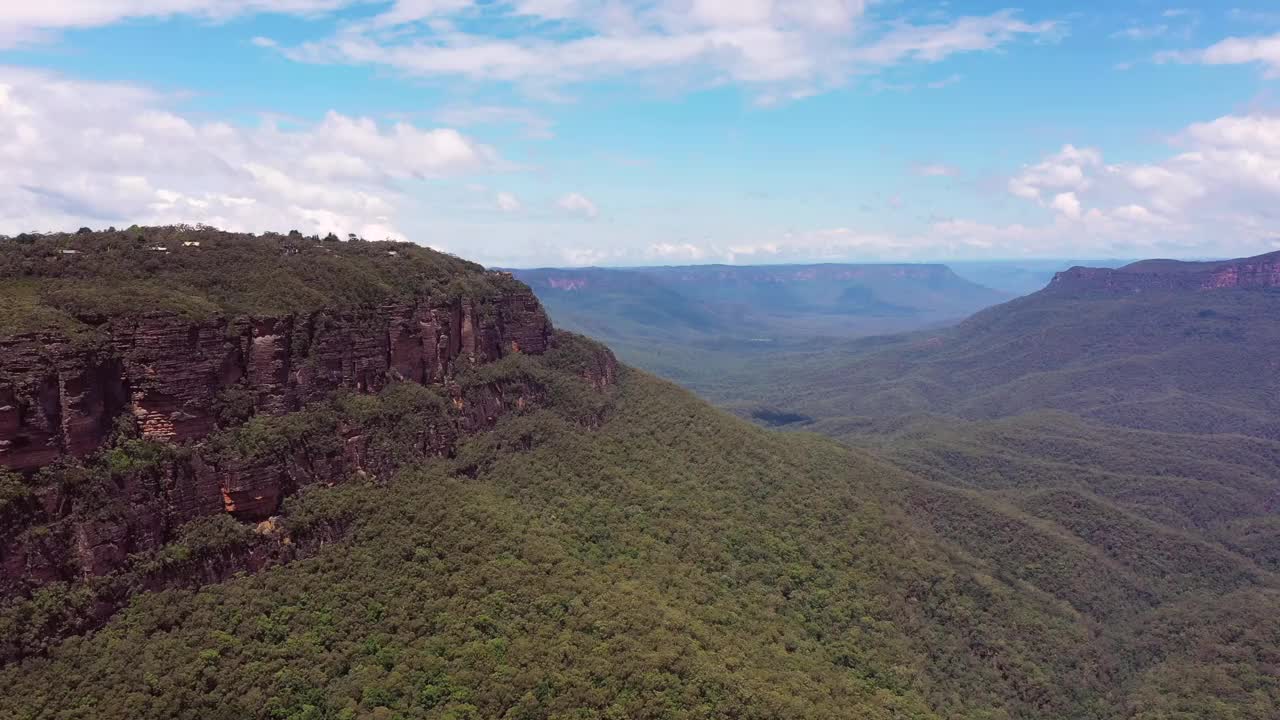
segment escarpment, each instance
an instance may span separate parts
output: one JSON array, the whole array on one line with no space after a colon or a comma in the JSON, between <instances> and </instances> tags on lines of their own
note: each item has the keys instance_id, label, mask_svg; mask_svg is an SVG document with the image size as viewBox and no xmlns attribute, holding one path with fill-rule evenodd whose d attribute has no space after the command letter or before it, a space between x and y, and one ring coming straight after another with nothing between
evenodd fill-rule
<instances>
[{"instance_id":1,"label":"escarpment","mask_svg":"<svg viewBox=\"0 0 1280 720\"><path fill-rule=\"evenodd\" d=\"M460 440L493 427L502 416L549 406L556 375L541 358L574 353L572 373L587 391L603 395L616 380L617 362L605 348L556 331L532 292L506 274L466 269L462 290L439 291L440 283L395 294L376 304L327 304L321 309L283 313L216 313L202 318L167 309L75 316L77 331L53 328L0 336L0 468L0 580L0 597L19 598L53 582L81 583L131 570L139 558L165 547L191 521L228 515L239 523L272 525L287 497L308 486L338 484L352 477L381 478L417 459L452 456ZM281 556L279 542L274 552L258 547L203 573L213 579ZM113 588L109 605L120 602L121 589ZM153 577L128 591L155 586Z\"/></svg>"},{"instance_id":2,"label":"escarpment","mask_svg":"<svg viewBox=\"0 0 1280 720\"><path fill-rule=\"evenodd\" d=\"M241 393L251 413L281 414L340 389L374 393L395 379L443 385L461 364L485 364L512 353L542 354L553 337L550 322L530 291L516 291L485 302L463 297L452 301L393 304L362 312L321 311L305 315L227 318L193 321L165 312L104 320L102 343L85 349L56 334L36 333L0 339L0 464L17 471L35 470L65 455L82 456L98 447L118 414L126 410L136 417L144 438L182 443L204 439L218 426L218 414L229 392Z\"/></svg>"},{"instance_id":3,"label":"escarpment","mask_svg":"<svg viewBox=\"0 0 1280 720\"><path fill-rule=\"evenodd\" d=\"M1280 288L1280 251L1263 255L1221 262L1186 262L1167 260L1154 260L1139 262L1117 269L1076 267L1057 274L1047 289L1051 292L1073 294L1130 294L1146 292L1185 292L1238 289Z\"/></svg>"}]
</instances>

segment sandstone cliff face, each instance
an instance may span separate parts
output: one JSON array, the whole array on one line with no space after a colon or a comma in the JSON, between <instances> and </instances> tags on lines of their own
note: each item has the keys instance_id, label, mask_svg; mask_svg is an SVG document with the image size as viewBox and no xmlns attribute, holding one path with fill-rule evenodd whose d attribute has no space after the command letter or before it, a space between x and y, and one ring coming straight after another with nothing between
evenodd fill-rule
<instances>
[{"instance_id":1,"label":"sandstone cliff face","mask_svg":"<svg viewBox=\"0 0 1280 720\"><path fill-rule=\"evenodd\" d=\"M1280 288L1280 251L1257 257L1216 263L1190 263L1170 261L1148 261L1117 269L1077 267L1057 274L1047 289L1051 292L1082 294L1096 293L1111 294L1130 294L1146 292L1189 292L1228 289Z\"/></svg>"},{"instance_id":2,"label":"sandstone cliff face","mask_svg":"<svg viewBox=\"0 0 1280 720\"><path fill-rule=\"evenodd\" d=\"M480 304L468 297L444 304L393 304L365 314L316 313L308 316L218 319L194 323L166 313L106 321L107 347L84 351L54 335L31 335L0 339L0 465L16 470L33 470L66 455L82 456L99 446L117 414L127 408L137 417L145 437L181 443L202 439L214 430L221 393L242 384L252 395L256 413L286 413L340 388L376 393L392 378L442 385L460 361L482 365L514 352L540 354L548 348L552 326L531 292L525 291Z\"/></svg>"},{"instance_id":3,"label":"sandstone cliff face","mask_svg":"<svg viewBox=\"0 0 1280 720\"><path fill-rule=\"evenodd\" d=\"M448 456L461 436L491 428L502 414L545 402L545 389L526 381L461 385L453 381L458 372L516 353L543 354L554 342L551 324L532 292L521 288L493 298L393 304L362 313L320 312L307 315L221 318L196 323L168 313L106 319L99 325L103 341L88 349L53 334L0 338L0 465L27 474L64 458L93 453L109 435L118 416L132 412L145 438L191 449L160 472L133 477L111 491L111 512L86 512L57 488L42 488L21 517L0 517L0 596L20 594L52 581L76 581L108 574L123 566L131 554L162 546L180 524L198 517L227 512L242 521L261 521L277 513L283 498L305 485L336 482L354 473L379 474L389 469L356 428L338 428L337 445L318 443L279 457L243 461L212 458L201 452L201 442L217 429L231 397L256 415L284 415L342 389L371 394L398 379L442 387L452 404L449 420L412 429L412 444L425 456ZM583 376L600 390L613 383L618 370L606 351Z\"/></svg>"}]
</instances>

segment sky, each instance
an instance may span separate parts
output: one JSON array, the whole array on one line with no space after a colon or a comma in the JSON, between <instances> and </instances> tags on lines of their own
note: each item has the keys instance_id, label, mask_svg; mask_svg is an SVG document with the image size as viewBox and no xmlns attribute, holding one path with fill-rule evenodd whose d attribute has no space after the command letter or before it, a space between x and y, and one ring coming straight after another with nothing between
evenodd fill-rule
<instances>
[{"instance_id":1,"label":"sky","mask_svg":"<svg viewBox=\"0 0 1280 720\"><path fill-rule=\"evenodd\" d=\"M411 240L490 265L508 267L1112 257L1234 257L1280 250L1280 7L1273 2L1044 1L783 0L49 0L0 3L0 234L201 222L236 231L290 231Z\"/></svg>"}]
</instances>

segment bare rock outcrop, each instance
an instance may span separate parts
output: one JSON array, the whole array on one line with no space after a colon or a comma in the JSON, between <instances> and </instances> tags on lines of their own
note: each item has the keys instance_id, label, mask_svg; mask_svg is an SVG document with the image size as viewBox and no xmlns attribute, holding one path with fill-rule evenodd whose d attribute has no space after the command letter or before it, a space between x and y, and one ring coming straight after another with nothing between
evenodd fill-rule
<instances>
[{"instance_id":1,"label":"bare rock outcrop","mask_svg":"<svg viewBox=\"0 0 1280 720\"><path fill-rule=\"evenodd\" d=\"M1084 295L1094 294L1117 295L1157 292L1192 292L1233 289L1280 288L1280 251L1255 257L1219 262L1186 262L1167 260L1153 260L1136 263L1118 269L1075 267L1057 274L1046 290L1053 293Z\"/></svg>"},{"instance_id":2,"label":"bare rock outcrop","mask_svg":"<svg viewBox=\"0 0 1280 720\"><path fill-rule=\"evenodd\" d=\"M458 374L518 353L541 355L556 342L551 323L531 290L508 283L499 295L385 304L380 307L267 317L217 317L195 321L169 312L97 319L93 343L47 332L0 339L0 467L28 475L65 458L85 457L103 445L121 415L131 414L144 438L187 450L160 472L129 477L102 508L77 507L59 488L43 488L19 510L8 507L0 533L0 596L19 594L53 581L74 581L108 574L123 566L132 554L161 547L183 522L224 512L244 522L261 522L278 513L284 497L306 485L338 482L354 473L380 475L390 469L358 428L339 428L333 442L279 456L247 460L210 457L200 451L207 437L236 420L227 415L284 416L341 390L372 394L399 380L439 387L451 404L448 421L411 429L416 452L426 456L447 456L463 436L492 428L502 415L546 402L546 389L525 381L459 384ZM582 377L599 391L616 382L617 366L611 354L604 350Z\"/></svg>"}]
</instances>

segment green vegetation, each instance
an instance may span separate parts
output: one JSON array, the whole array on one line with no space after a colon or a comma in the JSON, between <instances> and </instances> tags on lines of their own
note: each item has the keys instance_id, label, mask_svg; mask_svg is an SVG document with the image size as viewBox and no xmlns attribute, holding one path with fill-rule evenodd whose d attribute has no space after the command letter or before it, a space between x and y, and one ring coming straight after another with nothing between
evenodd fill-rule
<instances>
[{"instance_id":1,"label":"green vegetation","mask_svg":"<svg viewBox=\"0 0 1280 720\"><path fill-rule=\"evenodd\" d=\"M1280 294L1271 289L1117 295L1042 293L985 311L953 328L788 349L717 354L692 341L646 350L636 358L736 412L771 427L817 431L871 452L926 482L892 486L876 495L940 536L964 558L990 566L995 576L1034 587L1088 617L1117 645L1095 645L1113 677L1125 676L1129 701L1112 694L1119 716L1149 718L1263 718L1274 712L1273 642L1277 623L1264 612L1280 608L1274 590L1280 561L1280 490L1280 378L1271 349L1280 346ZM1147 632L1157 633L1154 655L1134 662L1129 646L1148 647ZM1200 617L1205 630L1170 630L1167 623L1194 623ZM1190 653L1167 655L1169 643Z\"/></svg>"},{"instance_id":2,"label":"green vegetation","mask_svg":"<svg viewBox=\"0 0 1280 720\"><path fill-rule=\"evenodd\" d=\"M821 432L772 432L714 409L666 382L624 367L617 387L601 393L584 379L600 368L589 340L563 336L549 353L462 369L449 390L395 382L376 397L341 393L284 418L250 417L235 389L218 399L224 429L202 449L215 462L283 461L300 475L359 435L368 455L358 476L331 486L310 483L286 500L282 516L254 528L221 516L187 524L164 547L132 557L124 571L92 583L54 583L0 611L0 651L21 659L0 668L0 716L31 720L186 718L506 720L831 718L945 720L1270 720L1280 715L1280 526L1275 519L1280 462L1275 361L1280 294L1225 292L1098 299L1039 295L987 311L952 329L725 359L724 347L676 344L674 358L720 357L701 389L739 412L775 426ZM424 250L420 276L400 275L384 244L304 241L305 264L292 265L297 238L218 237L207 244L230 258L276 253L280 297L215 278L217 263L189 273L173 248L161 269L93 271L128 291L156 292L167 308L196 313L365 304L456 287L455 262L472 284L509 281ZM60 495L92 512L124 513L120 487L160 494L158 468L183 451L143 441L124 422L106 449L84 462L64 462L27 479L0 474L0 514ZM73 323L87 320L73 296L95 286L75 276L65 297L60 275L29 273L11 287L34 307ZM469 436L454 452L440 452L470 398L497 394L522 400L492 430ZM71 547L55 526L20 528L29 547ZM113 598L146 588L101 627L91 621ZM251 557L281 562L232 577L227 559ZM13 240L27 250L55 240Z\"/></svg>"},{"instance_id":3,"label":"green vegetation","mask_svg":"<svg viewBox=\"0 0 1280 720\"><path fill-rule=\"evenodd\" d=\"M0 238L0 333L81 329L95 318L162 309L201 318L218 313L256 315L282 314L337 307L352 309L418 297L485 296L509 279L483 272L483 267L406 242L335 242L298 234L257 236L228 233L205 227L175 226Z\"/></svg>"},{"instance_id":4,"label":"green vegetation","mask_svg":"<svg viewBox=\"0 0 1280 720\"><path fill-rule=\"evenodd\" d=\"M1280 377L1268 348L1280 347L1280 327L1273 321L1280 311L1280 290L1257 289L1178 293L1150 293L1128 297L1079 297L1041 293L981 312L958 326L925 333L862 340L756 363L749 371L705 389L714 400L729 405L767 404L819 418L838 436L837 424L875 421L927 413L979 420L1008 417L1051 408L1110 425L1178 433L1237 433L1280 440Z\"/></svg>"},{"instance_id":5,"label":"green vegetation","mask_svg":"<svg viewBox=\"0 0 1280 720\"><path fill-rule=\"evenodd\" d=\"M102 630L0 671L0 712L15 718L723 718L814 717L885 718L1273 718L1280 696L1270 666L1280 633L1273 582L1231 555L1221 567L1239 590L1211 605L1194 581L1154 596L1139 587L1145 567L1127 567L1033 523L1017 537L1003 537L993 528L972 528L973 540L951 536L971 518L995 518L979 498L966 504L952 491L814 435L771 434L713 409L665 383L629 370L599 429L583 432L579 417L553 409L505 419L496 431L468 441L455 459L424 460L386 482L313 489L290 500L286 523L342 516L354 522L343 539L289 565L197 590L169 590L140 596ZM225 548L241 535L221 520L190 529L180 543ZM981 542L1022 557L1038 554L1044 571L1014 572L1019 563L971 552ZM918 520L919 509L939 500L957 517L954 529ZM1092 603L1077 599L1084 582L1097 589ZM347 406L375 422L383 411ZM387 401L427 407L409 394ZM1195 576L1197 569L1173 567L1162 572ZM1211 612L1213 626L1186 624Z\"/></svg>"}]
</instances>

